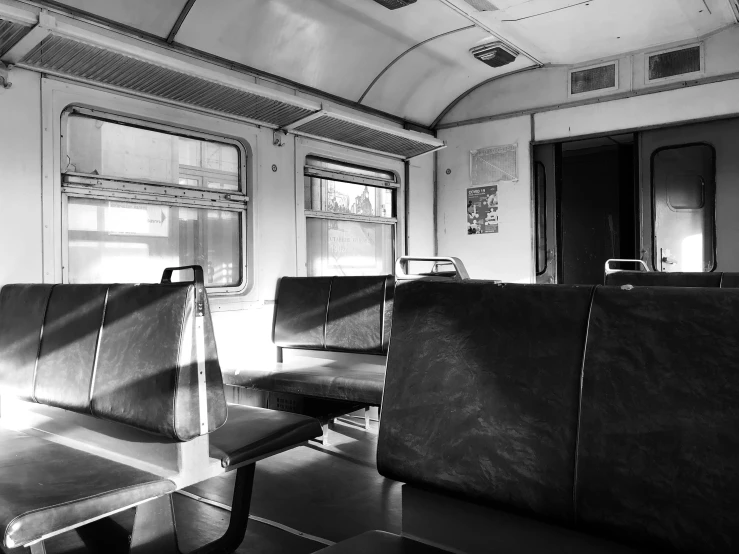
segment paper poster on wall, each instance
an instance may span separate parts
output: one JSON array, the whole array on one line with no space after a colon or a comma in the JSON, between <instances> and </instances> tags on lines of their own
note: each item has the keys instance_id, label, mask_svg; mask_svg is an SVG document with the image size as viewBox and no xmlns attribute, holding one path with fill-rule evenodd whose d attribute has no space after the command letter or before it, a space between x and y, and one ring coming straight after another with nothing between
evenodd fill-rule
<instances>
[{"instance_id":1,"label":"paper poster on wall","mask_svg":"<svg viewBox=\"0 0 739 554\"><path fill-rule=\"evenodd\" d=\"M477 187L467 189L467 231L468 235L477 234L498 233L498 185L487 185L489 186Z\"/></svg>"},{"instance_id":2,"label":"paper poster on wall","mask_svg":"<svg viewBox=\"0 0 739 554\"><path fill-rule=\"evenodd\" d=\"M484 186L502 181L518 182L517 143L503 146L493 146L470 151L470 185L474 187Z\"/></svg>"}]
</instances>

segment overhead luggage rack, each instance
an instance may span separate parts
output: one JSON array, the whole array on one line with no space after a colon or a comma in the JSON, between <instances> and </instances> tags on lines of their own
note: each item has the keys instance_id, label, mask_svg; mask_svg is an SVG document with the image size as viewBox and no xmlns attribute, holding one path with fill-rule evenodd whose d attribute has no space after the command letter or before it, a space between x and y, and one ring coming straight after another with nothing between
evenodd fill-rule
<instances>
[{"instance_id":1,"label":"overhead luggage rack","mask_svg":"<svg viewBox=\"0 0 739 554\"><path fill-rule=\"evenodd\" d=\"M317 104L245 83L239 87L177 70L132 56L77 40L52 34L35 46L17 65L24 68L127 90L145 95L226 114L273 126L282 126L303 118L317 109Z\"/></svg>"},{"instance_id":2,"label":"overhead luggage rack","mask_svg":"<svg viewBox=\"0 0 739 554\"><path fill-rule=\"evenodd\" d=\"M406 159L435 151L445 147L445 143L429 135L392 127L375 123L349 115L326 110L310 116L304 121L300 121L292 124L286 130L297 134L354 146L372 151Z\"/></svg>"},{"instance_id":3,"label":"overhead luggage rack","mask_svg":"<svg viewBox=\"0 0 739 554\"><path fill-rule=\"evenodd\" d=\"M18 67L109 89L128 93L216 115L227 115L253 124L402 159L407 159L443 148L446 144L432 136L332 110L317 101L276 90L194 62L166 49L101 35L78 26L74 21L40 12L37 24L0 22L0 55L4 62Z\"/></svg>"}]
</instances>

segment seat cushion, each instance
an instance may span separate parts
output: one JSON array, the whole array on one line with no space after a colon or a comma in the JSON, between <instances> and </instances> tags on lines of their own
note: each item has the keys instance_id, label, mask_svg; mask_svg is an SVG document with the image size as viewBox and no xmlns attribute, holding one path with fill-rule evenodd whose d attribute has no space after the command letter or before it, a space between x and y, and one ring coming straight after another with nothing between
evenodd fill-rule
<instances>
[{"instance_id":1,"label":"seat cushion","mask_svg":"<svg viewBox=\"0 0 739 554\"><path fill-rule=\"evenodd\" d=\"M404 537L381 531L370 531L324 549L319 550L316 554L439 554L448 552Z\"/></svg>"},{"instance_id":2,"label":"seat cushion","mask_svg":"<svg viewBox=\"0 0 739 554\"><path fill-rule=\"evenodd\" d=\"M209 436L211 457L220 459L224 468L234 467L245 462L272 454L299 444L322 434L320 423L314 418L291 413L233 404L229 404L227 423Z\"/></svg>"},{"instance_id":3,"label":"seat cushion","mask_svg":"<svg viewBox=\"0 0 739 554\"><path fill-rule=\"evenodd\" d=\"M172 492L176 489L175 484L169 480L129 466L16 431L0 429L0 524L4 534L4 545L9 548L27 544L59 531L78 526L85 522Z\"/></svg>"},{"instance_id":4,"label":"seat cushion","mask_svg":"<svg viewBox=\"0 0 739 554\"><path fill-rule=\"evenodd\" d=\"M237 373L224 370L224 383L232 385L268 391L294 394L366 404L376 406L381 405L385 376L384 357L381 364L340 362L333 360L306 356L293 358L283 363L275 363L271 368L251 369Z\"/></svg>"}]
</instances>

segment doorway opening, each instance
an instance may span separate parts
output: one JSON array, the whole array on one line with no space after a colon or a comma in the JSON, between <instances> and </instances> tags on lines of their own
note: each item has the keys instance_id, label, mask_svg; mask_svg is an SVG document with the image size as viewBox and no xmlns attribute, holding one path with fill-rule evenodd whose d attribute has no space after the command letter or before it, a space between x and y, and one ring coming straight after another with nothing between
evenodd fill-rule
<instances>
[{"instance_id":1,"label":"doorway opening","mask_svg":"<svg viewBox=\"0 0 739 554\"><path fill-rule=\"evenodd\" d=\"M605 262L609 259L639 259L639 230L635 134L622 134L539 146L534 149L535 165L535 180L537 263L537 282L572 284L602 284ZM555 214L555 222L547 221L547 214Z\"/></svg>"}]
</instances>

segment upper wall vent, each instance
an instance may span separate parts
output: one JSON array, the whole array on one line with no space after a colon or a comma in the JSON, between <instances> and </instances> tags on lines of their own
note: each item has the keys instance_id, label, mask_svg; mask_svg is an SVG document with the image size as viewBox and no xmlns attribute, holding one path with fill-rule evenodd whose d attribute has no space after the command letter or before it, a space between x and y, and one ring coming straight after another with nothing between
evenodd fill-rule
<instances>
[{"instance_id":1,"label":"upper wall vent","mask_svg":"<svg viewBox=\"0 0 739 554\"><path fill-rule=\"evenodd\" d=\"M650 82L664 79L668 79L673 77L701 72L703 68L703 58L701 44L655 53L647 56L647 81Z\"/></svg>"},{"instance_id":2,"label":"upper wall vent","mask_svg":"<svg viewBox=\"0 0 739 554\"><path fill-rule=\"evenodd\" d=\"M480 12L489 11L496 11L499 9L493 4L487 0L463 0L468 4L473 7L477 11L482 11Z\"/></svg>"},{"instance_id":3,"label":"upper wall vent","mask_svg":"<svg viewBox=\"0 0 739 554\"><path fill-rule=\"evenodd\" d=\"M611 62L611 63L585 68L570 71L569 76L569 91L570 95L576 95L599 91L618 89L618 79L617 62Z\"/></svg>"},{"instance_id":4,"label":"upper wall vent","mask_svg":"<svg viewBox=\"0 0 739 554\"><path fill-rule=\"evenodd\" d=\"M416 2L418 0L373 0L379 4L380 4L386 8L393 10L405 7Z\"/></svg>"}]
</instances>

